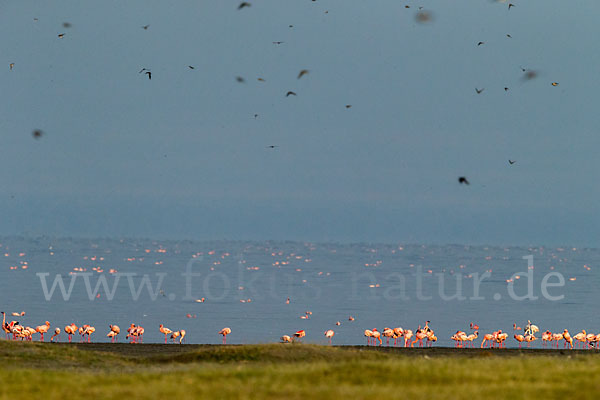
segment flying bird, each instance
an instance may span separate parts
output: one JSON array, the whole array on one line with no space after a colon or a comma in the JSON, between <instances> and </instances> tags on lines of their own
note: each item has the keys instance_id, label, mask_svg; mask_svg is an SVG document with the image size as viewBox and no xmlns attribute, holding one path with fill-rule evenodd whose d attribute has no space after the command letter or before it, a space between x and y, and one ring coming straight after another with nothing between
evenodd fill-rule
<instances>
[{"instance_id":1,"label":"flying bird","mask_svg":"<svg viewBox=\"0 0 600 400\"><path fill-rule=\"evenodd\" d=\"M266 82L264 79L259 77L259 78L256 79L261 82Z\"/></svg>"},{"instance_id":2,"label":"flying bird","mask_svg":"<svg viewBox=\"0 0 600 400\"><path fill-rule=\"evenodd\" d=\"M525 80L530 80L536 78L538 74L536 71L530 70L526 70L526 71L523 78Z\"/></svg>"},{"instance_id":3,"label":"flying bird","mask_svg":"<svg viewBox=\"0 0 600 400\"><path fill-rule=\"evenodd\" d=\"M190 65L188 65L188 68L193 70L194 69L196 68Z\"/></svg>"},{"instance_id":4,"label":"flying bird","mask_svg":"<svg viewBox=\"0 0 600 400\"><path fill-rule=\"evenodd\" d=\"M296 93L292 91L288 91L286 94L286 97L289 97L291 95L297 96L297 95Z\"/></svg>"},{"instance_id":5,"label":"flying bird","mask_svg":"<svg viewBox=\"0 0 600 400\"><path fill-rule=\"evenodd\" d=\"M465 184L468 185L470 184L466 177L462 176L458 178L458 182L461 184Z\"/></svg>"},{"instance_id":6,"label":"flying bird","mask_svg":"<svg viewBox=\"0 0 600 400\"><path fill-rule=\"evenodd\" d=\"M145 72L146 76L147 74L150 81L151 79L151 71L148 71L148 70Z\"/></svg>"},{"instance_id":7,"label":"flying bird","mask_svg":"<svg viewBox=\"0 0 600 400\"><path fill-rule=\"evenodd\" d=\"M348 104L344 107L347 109L351 108L353 106L349 104Z\"/></svg>"},{"instance_id":8,"label":"flying bird","mask_svg":"<svg viewBox=\"0 0 600 400\"><path fill-rule=\"evenodd\" d=\"M145 71L150 71L148 69L144 68L143 68L138 72L141 73Z\"/></svg>"},{"instance_id":9,"label":"flying bird","mask_svg":"<svg viewBox=\"0 0 600 400\"><path fill-rule=\"evenodd\" d=\"M508 7L509 11L511 7L515 7L515 5L511 3L508 4Z\"/></svg>"},{"instance_id":10,"label":"flying bird","mask_svg":"<svg viewBox=\"0 0 600 400\"><path fill-rule=\"evenodd\" d=\"M509 159L508 161L511 166L513 164L516 163L516 159L515 161Z\"/></svg>"},{"instance_id":11,"label":"flying bird","mask_svg":"<svg viewBox=\"0 0 600 400\"><path fill-rule=\"evenodd\" d=\"M481 41L479 42L478 42L477 46L479 46L485 44L485 42Z\"/></svg>"},{"instance_id":12,"label":"flying bird","mask_svg":"<svg viewBox=\"0 0 600 400\"><path fill-rule=\"evenodd\" d=\"M274 41L271 43L278 45L285 43L284 41Z\"/></svg>"},{"instance_id":13,"label":"flying bird","mask_svg":"<svg viewBox=\"0 0 600 400\"><path fill-rule=\"evenodd\" d=\"M304 69L300 71L297 78L299 79L303 76L309 73L309 70L305 69Z\"/></svg>"},{"instance_id":14,"label":"flying bird","mask_svg":"<svg viewBox=\"0 0 600 400\"><path fill-rule=\"evenodd\" d=\"M513 37L509 34L507 34L505 35L509 38L511 38Z\"/></svg>"},{"instance_id":15,"label":"flying bird","mask_svg":"<svg viewBox=\"0 0 600 400\"><path fill-rule=\"evenodd\" d=\"M68 28L72 27L72 24L68 22L65 22L62 24L64 28Z\"/></svg>"},{"instance_id":16,"label":"flying bird","mask_svg":"<svg viewBox=\"0 0 600 400\"><path fill-rule=\"evenodd\" d=\"M266 146L266 148L270 148L273 149L278 147L280 146L274 145L268 145L270 146Z\"/></svg>"},{"instance_id":17,"label":"flying bird","mask_svg":"<svg viewBox=\"0 0 600 400\"><path fill-rule=\"evenodd\" d=\"M43 135L44 134L42 130L37 129L32 132L32 137L33 135L34 139L40 139Z\"/></svg>"},{"instance_id":18,"label":"flying bird","mask_svg":"<svg viewBox=\"0 0 600 400\"><path fill-rule=\"evenodd\" d=\"M10 63L9 66L10 70L12 70L15 64L14 63Z\"/></svg>"},{"instance_id":19,"label":"flying bird","mask_svg":"<svg viewBox=\"0 0 600 400\"><path fill-rule=\"evenodd\" d=\"M485 89L485 88L480 89L476 88L475 89L475 90L477 94L481 94Z\"/></svg>"},{"instance_id":20,"label":"flying bird","mask_svg":"<svg viewBox=\"0 0 600 400\"><path fill-rule=\"evenodd\" d=\"M243 2L238 6L238 10L243 8L245 7L249 7L252 5L248 2Z\"/></svg>"},{"instance_id":21,"label":"flying bird","mask_svg":"<svg viewBox=\"0 0 600 400\"><path fill-rule=\"evenodd\" d=\"M146 30L148 29L150 25L149 24L147 25L142 26L143 29Z\"/></svg>"},{"instance_id":22,"label":"flying bird","mask_svg":"<svg viewBox=\"0 0 600 400\"><path fill-rule=\"evenodd\" d=\"M504 87L504 90L505 92L509 90L509 88L508 87Z\"/></svg>"},{"instance_id":23,"label":"flying bird","mask_svg":"<svg viewBox=\"0 0 600 400\"><path fill-rule=\"evenodd\" d=\"M557 82L552 82L551 85L553 86L557 86L560 84Z\"/></svg>"},{"instance_id":24,"label":"flying bird","mask_svg":"<svg viewBox=\"0 0 600 400\"><path fill-rule=\"evenodd\" d=\"M63 33L62 34L58 34L58 38L62 38L66 35Z\"/></svg>"},{"instance_id":25,"label":"flying bird","mask_svg":"<svg viewBox=\"0 0 600 400\"><path fill-rule=\"evenodd\" d=\"M246 80L242 77L238 76L236 77L236 81L240 83L244 83L245 81Z\"/></svg>"}]
</instances>

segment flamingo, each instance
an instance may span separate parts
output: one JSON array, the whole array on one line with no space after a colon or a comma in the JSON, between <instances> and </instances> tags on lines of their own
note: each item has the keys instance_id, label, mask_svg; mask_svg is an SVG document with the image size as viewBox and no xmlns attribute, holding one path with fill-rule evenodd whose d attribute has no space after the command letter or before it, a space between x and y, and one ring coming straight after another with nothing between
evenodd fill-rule
<instances>
[{"instance_id":1,"label":"flamingo","mask_svg":"<svg viewBox=\"0 0 600 400\"><path fill-rule=\"evenodd\" d=\"M488 343L488 346L486 347L490 347L493 346L493 342L495 338L495 333L491 333L493 334L485 334L482 342L480 347L483 348L486 343Z\"/></svg>"},{"instance_id":2,"label":"flamingo","mask_svg":"<svg viewBox=\"0 0 600 400\"><path fill-rule=\"evenodd\" d=\"M539 327L535 326L537 325L532 324L530 320L528 320L528 323L525 328L525 332L523 332L527 335L533 335L537 332L539 332Z\"/></svg>"},{"instance_id":3,"label":"flamingo","mask_svg":"<svg viewBox=\"0 0 600 400\"><path fill-rule=\"evenodd\" d=\"M11 315L14 316L18 317L21 316L21 317L25 315L26 314L25 311L21 311L23 312L18 313L20 312L12 312Z\"/></svg>"},{"instance_id":4,"label":"flamingo","mask_svg":"<svg viewBox=\"0 0 600 400\"><path fill-rule=\"evenodd\" d=\"M513 330L518 330L518 331L522 330L522 328L517 326L516 323L513 323Z\"/></svg>"},{"instance_id":5,"label":"flamingo","mask_svg":"<svg viewBox=\"0 0 600 400\"><path fill-rule=\"evenodd\" d=\"M546 348L547 342L551 342L552 338L552 333L548 330L542 334L542 346Z\"/></svg>"},{"instance_id":6,"label":"flamingo","mask_svg":"<svg viewBox=\"0 0 600 400\"><path fill-rule=\"evenodd\" d=\"M427 336L427 335L424 330L425 329L418 329L416 332L415 336L415 340L412 342L410 347L413 347L414 344L418 342L419 342L419 347L422 347L423 345L423 338L424 340Z\"/></svg>"},{"instance_id":7,"label":"flamingo","mask_svg":"<svg viewBox=\"0 0 600 400\"><path fill-rule=\"evenodd\" d=\"M379 341L379 346L383 345L382 344L381 335L375 327L372 331L373 338L374 342L374 346L377 340Z\"/></svg>"},{"instance_id":8,"label":"flamingo","mask_svg":"<svg viewBox=\"0 0 600 400\"><path fill-rule=\"evenodd\" d=\"M56 327L54 331L54 333L51 337L51 342L53 342L53 340L56 336L57 337L57 341L56 339L57 343L59 340L58 336L60 335L61 331L59 327Z\"/></svg>"},{"instance_id":9,"label":"flamingo","mask_svg":"<svg viewBox=\"0 0 600 400\"><path fill-rule=\"evenodd\" d=\"M389 342L390 338L394 336L394 331L390 328L386 327L383 331L383 336L386 337L386 343L389 347Z\"/></svg>"},{"instance_id":10,"label":"flamingo","mask_svg":"<svg viewBox=\"0 0 600 400\"><path fill-rule=\"evenodd\" d=\"M585 343L586 334L587 335L585 330L583 330L572 337L580 344L583 345L583 343Z\"/></svg>"},{"instance_id":11,"label":"flamingo","mask_svg":"<svg viewBox=\"0 0 600 400\"><path fill-rule=\"evenodd\" d=\"M86 333L88 337L87 342L90 343L91 338L91 334L95 332L95 327L91 326L88 325L87 330L86 328L85 335Z\"/></svg>"},{"instance_id":12,"label":"flamingo","mask_svg":"<svg viewBox=\"0 0 600 400\"><path fill-rule=\"evenodd\" d=\"M408 347L408 343L412 337L413 335L413 331L409 329L405 330L404 329L405 346L403 347Z\"/></svg>"},{"instance_id":13,"label":"flamingo","mask_svg":"<svg viewBox=\"0 0 600 400\"><path fill-rule=\"evenodd\" d=\"M111 338L111 343L114 343L115 339L115 338L117 335L114 331L110 330L107 334L106 336L110 338Z\"/></svg>"},{"instance_id":14,"label":"flamingo","mask_svg":"<svg viewBox=\"0 0 600 400\"><path fill-rule=\"evenodd\" d=\"M398 327L393 329L394 333L394 346L398 345L397 344L397 340L404 335L404 330L400 327Z\"/></svg>"},{"instance_id":15,"label":"flamingo","mask_svg":"<svg viewBox=\"0 0 600 400\"><path fill-rule=\"evenodd\" d=\"M120 334L120 330L119 326L115 325L109 325L110 331L114 333L113 335L109 336L110 338L111 336L111 342L116 342L118 338L118 334Z\"/></svg>"},{"instance_id":16,"label":"flamingo","mask_svg":"<svg viewBox=\"0 0 600 400\"><path fill-rule=\"evenodd\" d=\"M501 348L505 347L505 341L508 337L508 335L507 333L503 333L500 331L496 336L496 341L499 345L499 348Z\"/></svg>"},{"instance_id":17,"label":"flamingo","mask_svg":"<svg viewBox=\"0 0 600 400\"><path fill-rule=\"evenodd\" d=\"M573 347L573 339L567 329L565 329L562 335L564 339L564 347L567 347L567 345L570 345L571 350ZM558 341L557 343L557 349L558 347Z\"/></svg>"},{"instance_id":18,"label":"flamingo","mask_svg":"<svg viewBox=\"0 0 600 400\"><path fill-rule=\"evenodd\" d=\"M564 337L563 333L555 333L557 334L552 334L552 340L556 342L554 346L554 347L558 348L558 343L559 341L564 339ZM572 340L569 334L569 338L571 341L572 343ZM568 335L568 332L567 333ZM565 345L566 347L566 344Z\"/></svg>"},{"instance_id":19,"label":"flamingo","mask_svg":"<svg viewBox=\"0 0 600 400\"><path fill-rule=\"evenodd\" d=\"M293 339L288 335L284 335L279 339L283 342L281 343L292 343Z\"/></svg>"},{"instance_id":20,"label":"flamingo","mask_svg":"<svg viewBox=\"0 0 600 400\"><path fill-rule=\"evenodd\" d=\"M180 336L180 332L179 331L175 331L171 334L170 338L172 339L173 343L175 343L175 340Z\"/></svg>"},{"instance_id":21,"label":"flamingo","mask_svg":"<svg viewBox=\"0 0 600 400\"><path fill-rule=\"evenodd\" d=\"M586 338L588 349L592 347L592 343L595 341L596 335L594 334L588 334L587 333Z\"/></svg>"},{"instance_id":22,"label":"flamingo","mask_svg":"<svg viewBox=\"0 0 600 400\"><path fill-rule=\"evenodd\" d=\"M329 342L329 345L333 344L332 343L332 339L335 334L335 333L332 329L325 331L324 335L328 338Z\"/></svg>"},{"instance_id":23,"label":"flamingo","mask_svg":"<svg viewBox=\"0 0 600 400\"><path fill-rule=\"evenodd\" d=\"M78 327L73 323L72 324L65 326L64 330L68 335L68 342L71 343L72 337L72 335L76 333L78 331Z\"/></svg>"},{"instance_id":24,"label":"flamingo","mask_svg":"<svg viewBox=\"0 0 600 400\"><path fill-rule=\"evenodd\" d=\"M182 341L183 343L185 339L184 339L186 335L186 331L182 329L178 332L180 333L179 339L179 343L182 344Z\"/></svg>"},{"instance_id":25,"label":"flamingo","mask_svg":"<svg viewBox=\"0 0 600 400\"><path fill-rule=\"evenodd\" d=\"M521 349L522 342L525 341L525 337L523 335L519 334L515 334L514 337L519 343L519 349Z\"/></svg>"},{"instance_id":26,"label":"flamingo","mask_svg":"<svg viewBox=\"0 0 600 400\"><path fill-rule=\"evenodd\" d=\"M365 330L364 333L364 335L367 339L367 346L371 345L370 344L371 339L373 336L373 332L370 330Z\"/></svg>"},{"instance_id":27,"label":"flamingo","mask_svg":"<svg viewBox=\"0 0 600 400\"><path fill-rule=\"evenodd\" d=\"M479 326L478 325L473 323L472 321L470 324L470 329L473 330L479 330Z\"/></svg>"},{"instance_id":28,"label":"flamingo","mask_svg":"<svg viewBox=\"0 0 600 400\"><path fill-rule=\"evenodd\" d=\"M231 333L231 329L227 327L224 328L217 333L221 334L223 337L223 344L226 344L226 336ZM296 333L300 332L304 333L304 331L299 331Z\"/></svg>"},{"instance_id":29,"label":"flamingo","mask_svg":"<svg viewBox=\"0 0 600 400\"><path fill-rule=\"evenodd\" d=\"M37 326L35 329L35 332L40 333L40 341L44 342L44 333L46 333L50 327L50 324L47 320L44 325Z\"/></svg>"},{"instance_id":30,"label":"flamingo","mask_svg":"<svg viewBox=\"0 0 600 400\"><path fill-rule=\"evenodd\" d=\"M437 342L437 338L433 332L434 331L430 331L427 335L427 338L426 347L432 347L432 344L436 342Z\"/></svg>"},{"instance_id":31,"label":"flamingo","mask_svg":"<svg viewBox=\"0 0 600 400\"><path fill-rule=\"evenodd\" d=\"M525 338L526 343L527 341L527 345L528 349L530 347L530 343L538 339L533 335L526 335Z\"/></svg>"},{"instance_id":32,"label":"flamingo","mask_svg":"<svg viewBox=\"0 0 600 400\"><path fill-rule=\"evenodd\" d=\"M5 312L2 311L1 313L3 317L2 326L2 328L6 334L6 338L8 339L11 332L10 328L8 323L6 323Z\"/></svg>"},{"instance_id":33,"label":"flamingo","mask_svg":"<svg viewBox=\"0 0 600 400\"><path fill-rule=\"evenodd\" d=\"M467 336L466 339L469 343L469 346L472 347L473 347L473 344L474 340L478 338L478 331L475 331L474 333Z\"/></svg>"},{"instance_id":34,"label":"flamingo","mask_svg":"<svg viewBox=\"0 0 600 400\"><path fill-rule=\"evenodd\" d=\"M165 328L163 324L160 324L159 327L159 331L163 334L165 335L165 344L167 344L167 335L171 334L173 331L170 329L166 327Z\"/></svg>"}]
</instances>

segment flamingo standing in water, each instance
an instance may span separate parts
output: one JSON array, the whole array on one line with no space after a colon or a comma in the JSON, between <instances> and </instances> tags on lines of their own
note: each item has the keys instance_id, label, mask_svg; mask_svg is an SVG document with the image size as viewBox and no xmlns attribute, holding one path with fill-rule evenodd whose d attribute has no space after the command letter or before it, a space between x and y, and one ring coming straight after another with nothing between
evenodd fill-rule
<instances>
[{"instance_id":1,"label":"flamingo standing in water","mask_svg":"<svg viewBox=\"0 0 600 400\"><path fill-rule=\"evenodd\" d=\"M72 337L72 335L76 333L78 331L78 327L73 323L72 324L65 326L64 330L68 335L68 342L71 343Z\"/></svg>"},{"instance_id":2,"label":"flamingo standing in water","mask_svg":"<svg viewBox=\"0 0 600 400\"><path fill-rule=\"evenodd\" d=\"M294 338L300 339L306 336L306 334L305 330L300 330L293 334Z\"/></svg>"},{"instance_id":3,"label":"flamingo standing in water","mask_svg":"<svg viewBox=\"0 0 600 400\"><path fill-rule=\"evenodd\" d=\"M408 344L413 335L413 331L409 329L405 329L407 330L404 330L404 334L405 342L404 347L408 347Z\"/></svg>"},{"instance_id":4,"label":"flamingo standing in water","mask_svg":"<svg viewBox=\"0 0 600 400\"><path fill-rule=\"evenodd\" d=\"M547 345L547 343L551 343L553 334L548 330L543 333L542 334L542 346L545 348Z\"/></svg>"},{"instance_id":5,"label":"flamingo standing in water","mask_svg":"<svg viewBox=\"0 0 600 400\"><path fill-rule=\"evenodd\" d=\"M226 344L226 336L231 333L231 329L227 327L224 328L217 333L221 334L223 337L223 344ZM301 332L305 332L303 331L298 331Z\"/></svg>"},{"instance_id":6,"label":"flamingo standing in water","mask_svg":"<svg viewBox=\"0 0 600 400\"><path fill-rule=\"evenodd\" d=\"M332 329L325 331L324 335L328 338L329 342L329 345L333 344L332 343L332 339L335 334L335 333Z\"/></svg>"},{"instance_id":7,"label":"flamingo standing in water","mask_svg":"<svg viewBox=\"0 0 600 400\"><path fill-rule=\"evenodd\" d=\"M369 346L371 342L371 338L373 337L373 333L372 331L367 329L367 330L364 331L364 335L367 339L367 346Z\"/></svg>"},{"instance_id":8,"label":"flamingo standing in water","mask_svg":"<svg viewBox=\"0 0 600 400\"><path fill-rule=\"evenodd\" d=\"M3 317L2 326L2 328L6 334L6 338L9 339L9 335L11 332L11 330L8 323L6 323L5 312L2 311L1 313Z\"/></svg>"},{"instance_id":9,"label":"flamingo standing in water","mask_svg":"<svg viewBox=\"0 0 600 400\"><path fill-rule=\"evenodd\" d=\"M564 339L564 334L562 333L556 333L552 334L552 340L556 342L556 343L551 345L551 346L554 345L558 350L558 343L559 341ZM570 335L569 338L570 340ZM566 347L566 344L565 345Z\"/></svg>"},{"instance_id":10,"label":"flamingo standing in water","mask_svg":"<svg viewBox=\"0 0 600 400\"><path fill-rule=\"evenodd\" d=\"M583 330L572 337L575 339L583 348L583 343L585 343L586 336L587 334L585 330Z\"/></svg>"},{"instance_id":11,"label":"flamingo standing in water","mask_svg":"<svg viewBox=\"0 0 600 400\"><path fill-rule=\"evenodd\" d=\"M160 324L159 327L159 331L163 334L165 335L165 344L167 344L167 335L171 334L173 332L172 330L168 328L163 326L163 324Z\"/></svg>"},{"instance_id":12,"label":"flamingo standing in water","mask_svg":"<svg viewBox=\"0 0 600 400\"><path fill-rule=\"evenodd\" d=\"M404 334L404 330L400 327L398 327L393 329L394 335L394 346L397 346L398 342L398 341Z\"/></svg>"},{"instance_id":13,"label":"flamingo standing in water","mask_svg":"<svg viewBox=\"0 0 600 400\"><path fill-rule=\"evenodd\" d=\"M120 334L120 330L119 326L115 325L109 325L110 330L109 334L106 336L111 337L111 343L114 342L116 342L118 337L118 334ZM110 332L112 332L112 336L110 333Z\"/></svg>"},{"instance_id":14,"label":"flamingo standing in water","mask_svg":"<svg viewBox=\"0 0 600 400\"><path fill-rule=\"evenodd\" d=\"M413 347L414 344L418 342L419 343L419 347L423 347L423 338L424 340L427 336L427 335L424 329L418 329L415 334L415 340L412 342L410 347Z\"/></svg>"},{"instance_id":15,"label":"flamingo standing in water","mask_svg":"<svg viewBox=\"0 0 600 400\"><path fill-rule=\"evenodd\" d=\"M61 331L59 327L56 327L54 331L54 333L51 337L51 342L53 342L53 340L56 336L57 337L56 341L58 342L59 341L59 337L58 336L60 335Z\"/></svg>"},{"instance_id":16,"label":"flamingo standing in water","mask_svg":"<svg viewBox=\"0 0 600 400\"><path fill-rule=\"evenodd\" d=\"M525 337L523 335L519 334L514 334L514 337L517 342L519 342L519 349L521 349L522 343L524 340L525 342Z\"/></svg>"},{"instance_id":17,"label":"flamingo standing in water","mask_svg":"<svg viewBox=\"0 0 600 400\"><path fill-rule=\"evenodd\" d=\"M391 328L385 327L382 333L385 338L386 336L386 345L390 346L389 345L390 337L391 339L394 335L394 331Z\"/></svg>"},{"instance_id":18,"label":"flamingo standing in water","mask_svg":"<svg viewBox=\"0 0 600 400\"><path fill-rule=\"evenodd\" d=\"M37 326L35 329L35 332L40 333L40 341L44 342L44 333L45 333L49 330L50 326L50 324L47 320L44 325Z\"/></svg>"},{"instance_id":19,"label":"flamingo standing in water","mask_svg":"<svg viewBox=\"0 0 600 400\"><path fill-rule=\"evenodd\" d=\"M381 335L379 331L375 328L372 331L373 341L374 339L374 346L377 340L379 341L379 346L383 345L382 344Z\"/></svg>"}]
</instances>

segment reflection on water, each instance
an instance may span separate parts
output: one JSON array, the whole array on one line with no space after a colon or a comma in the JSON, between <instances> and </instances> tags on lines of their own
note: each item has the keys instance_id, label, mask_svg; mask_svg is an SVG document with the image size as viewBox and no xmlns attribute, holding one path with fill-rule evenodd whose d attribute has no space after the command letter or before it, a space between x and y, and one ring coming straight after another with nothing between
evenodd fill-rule
<instances>
[{"instance_id":1,"label":"reflection on water","mask_svg":"<svg viewBox=\"0 0 600 400\"><path fill-rule=\"evenodd\" d=\"M391 245L354 244L350 245L289 242L210 242L97 239L9 238L0 239L0 308L8 313L26 311L26 316L16 318L25 325L36 326L49 319L53 327L87 323L96 327L95 341L106 341L110 323L125 327L132 323L145 326L145 342L165 341L158 324L163 324L173 330L186 329L188 343L221 343L219 332L225 326L232 328L227 343L254 343L278 341L282 335L306 330L305 342L328 343L324 331L335 330L334 344L364 344L363 330L401 327L414 330L428 319L438 338L437 345L452 346L451 335L458 330L468 331L471 321L480 326L480 335L500 329L510 333L509 346L517 346L512 337L513 322L523 327L530 319L543 330L561 332L566 327L573 333L585 328L589 332L600 331L594 318L600 251L595 249L526 247Z\"/></svg>"}]
</instances>

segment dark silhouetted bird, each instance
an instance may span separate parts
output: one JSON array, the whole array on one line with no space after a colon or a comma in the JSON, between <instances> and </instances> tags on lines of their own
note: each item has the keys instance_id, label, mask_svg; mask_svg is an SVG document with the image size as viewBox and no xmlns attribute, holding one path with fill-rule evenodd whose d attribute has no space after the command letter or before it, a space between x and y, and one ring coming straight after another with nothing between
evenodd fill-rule
<instances>
[{"instance_id":1,"label":"dark silhouetted bird","mask_svg":"<svg viewBox=\"0 0 600 400\"><path fill-rule=\"evenodd\" d=\"M511 166L513 164L517 162L509 159L508 161Z\"/></svg>"},{"instance_id":2,"label":"dark silhouetted bird","mask_svg":"<svg viewBox=\"0 0 600 400\"><path fill-rule=\"evenodd\" d=\"M481 94L485 89L485 88L480 89L476 88L475 89L475 90L477 94Z\"/></svg>"},{"instance_id":3,"label":"dark silhouetted bird","mask_svg":"<svg viewBox=\"0 0 600 400\"><path fill-rule=\"evenodd\" d=\"M10 63L9 66L10 70L12 70L15 64L14 63Z\"/></svg>"},{"instance_id":4,"label":"dark silhouetted bird","mask_svg":"<svg viewBox=\"0 0 600 400\"><path fill-rule=\"evenodd\" d=\"M271 43L278 45L285 43L286 42L280 41L275 41Z\"/></svg>"},{"instance_id":5,"label":"dark silhouetted bird","mask_svg":"<svg viewBox=\"0 0 600 400\"><path fill-rule=\"evenodd\" d=\"M267 82L262 78L257 78L258 81L263 82Z\"/></svg>"},{"instance_id":6,"label":"dark silhouetted bird","mask_svg":"<svg viewBox=\"0 0 600 400\"><path fill-rule=\"evenodd\" d=\"M417 22L422 23L427 23L431 21L432 19L432 14L429 12L425 11L421 11L417 13L415 17Z\"/></svg>"},{"instance_id":7,"label":"dark silhouetted bird","mask_svg":"<svg viewBox=\"0 0 600 400\"><path fill-rule=\"evenodd\" d=\"M148 29L150 25L149 24L141 27L144 28L142 29L147 30Z\"/></svg>"},{"instance_id":8,"label":"dark silhouetted bird","mask_svg":"<svg viewBox=\"0 0 600 400\"><path fill-rule=\"evenodd\" d=\"M297 77L299 79L303 76L309 73L309 71L310 70L304 69L300 71Z\"/></svg>"},{"instance_id":9,"label":"dark silhouetted bird","mask_svg":"<svg viewBox=\"0 0 600 400\"><path fill-rule=\"evenodd\" d=\"M148 77L150 81L151 79L151 71L147 71L145 73Z\"/></svg>"},{"instance_id":10,"label":"dark silhouetted bird","mask_svg":"<svg viewBox=\"0 0 600 400\"><path fill-rule=\"evenodd\" d=\"M238 10L243 8L245 7L249 7L252 5L248 2L243 2L238 6Z\"/></svg>"},{"instance_id":11,"label":"dark silhouetted bird","mask_svg":"<svg viewBox=\"0 0 600 400\"><path fill-rule=\"evenodd\" d=\"M515 5L511 3L508 4L508 7L509 11L511 7L515 7Z\"/></svg>"},{"instance_id":12,"label":"dark silhouetted bird","mask_svg":"<svg viewBox=\"0 0 600 400\"><path fill-rule=\"evenodd\" d=\"M557 82L552 82L551 85L553 86L557 86L560 84Z\"/></svg>"},{"instance_id":13,"label":"dark silhouetted bird","mask_svg":"<svg viewBox=\"0 0 600 400\"><path fill-rule=\"evenodd\" d=\"M44 134L42 130L37 129L32 132L32 137L33 135L34 139L40 139L43 135Z\"/></svg>"},{"instance_id":14,"label":"dark silhouetted bird","mask_svg":"<svg viewBox=\"0 0 600 400\"><path fill-rule=\"evenodd\" d=\"M150 71L145 68L143 68L138 72L141 73L145 71Z\"/></svg>"},{"instance_id":15,"label":"dark silhouetted bird","mask_svg":"<svg viewBox=\"0 0 600 400\"><path fill-rule=\"evenodd\" d=\"M466 177L462 176L458 178L458 182L461 184L465 184L468 185L470 184Z\"/></svg>"},{"instance_id":16,"label":"dark silhouetted bird","mask_svg":"<svg viewBox=\"0 0 600 400\"><path fill-rule=\"evenodd\" d=\"M188 65L188 68L193 70L194 69L196 68L190 65Z\"/></svg>"},{"instance_id":17,"label":"dark silhouetted bird","mask_svg":"<svg viewBox=\"0 0 600 400\"><path fill-rule=\"evenodd\" d=\"M530 80L536 78L538 74L536 71L532 70L526 70L524 75L523 78L525 80Z\"/></svg>"},{"instance_id":18,"label":"dark silhouetted bird","mask_svg":"<svg viewBox=\"0 0 600 400\"><path fill-rule=\"evenodd\" d=\"M286 97L289 97L290 95L297 96L297 94L296 93L292 91L288 91L286 94Z\"/></svg>"},{"instance_id":19,"label":"dark silhouetted bird","mask_svg":"<svg viewBox=\"0 0 600 400\"><path fill-rule=\"evenodd\" d=\"M239 76L237 76L236 79L236 81L240 83L244 83L245 81L245 79L243 77Z\"/></svg>"},{"instance_id":20,"label":"dark silhouetted bird","mask_svg":"<svg viewBox=\"0 0 600 400\"><path fill-rule=\"evenodd\" d=\"M478 42L477 46L479 46L485 44L485 42L481 41L479 42Z\"/></svg>"},{"instance_id":21,"label":"dark silhouetted bird","mask_svg":"<svg viewBox=\"0 0 600 400\"><path fill-rule=\"evenodd\" d=\"M509 38L511 38L513 37L509 34L507 34L505 35Z\"/></svg>"},{"instance_id":22,"label":"dark silhouetted bird","mask_svg":"<svg viewBox=\"0 0 600 400\"><path fill-rule=\"evenodd\" d=\"M348 104L344 107L347 109L351 108L353 106L349 104Z\"/></svg>"},{"instance_id":23,"label":"dark silhouetted bird","mask_svg":"<svg viewBox=\"0 0 600 400\"><path fill-rule=\"evenodd\" d=\"M65 22L62 24L64 28L68 28L72 27L72 24L68 22Z\"/></svg>"},{"instance_id":24,"label":"dark silhouetted bird","mask_svg":"<svg viewBox=\"0 0 600 400\"><path fill-rule=\"evenodd\" d=\"M62 34L58 34L58 38L62 38L66 35L63 33Z\"/></svg>"},{"instance_id":25,"label":"dark silhouetted bird","mask_svg":"<svg viewBox=\"0 0 600 400\"><path fill-rule=\"evenodd\" d=\"M273 149L278 147L280 147L276 145L270 145L265 147Z\"/></svg>"},{"instance_id":26,"label":"dark silhouetted bird","mask_svg":"<svg viewBox=\"0 0 600 400\"><path fill-rule=\"evenodd\" d=\"M508 91L510 89L508 87L504 87L504 91Z\"/></svg>"}]
</instances>

